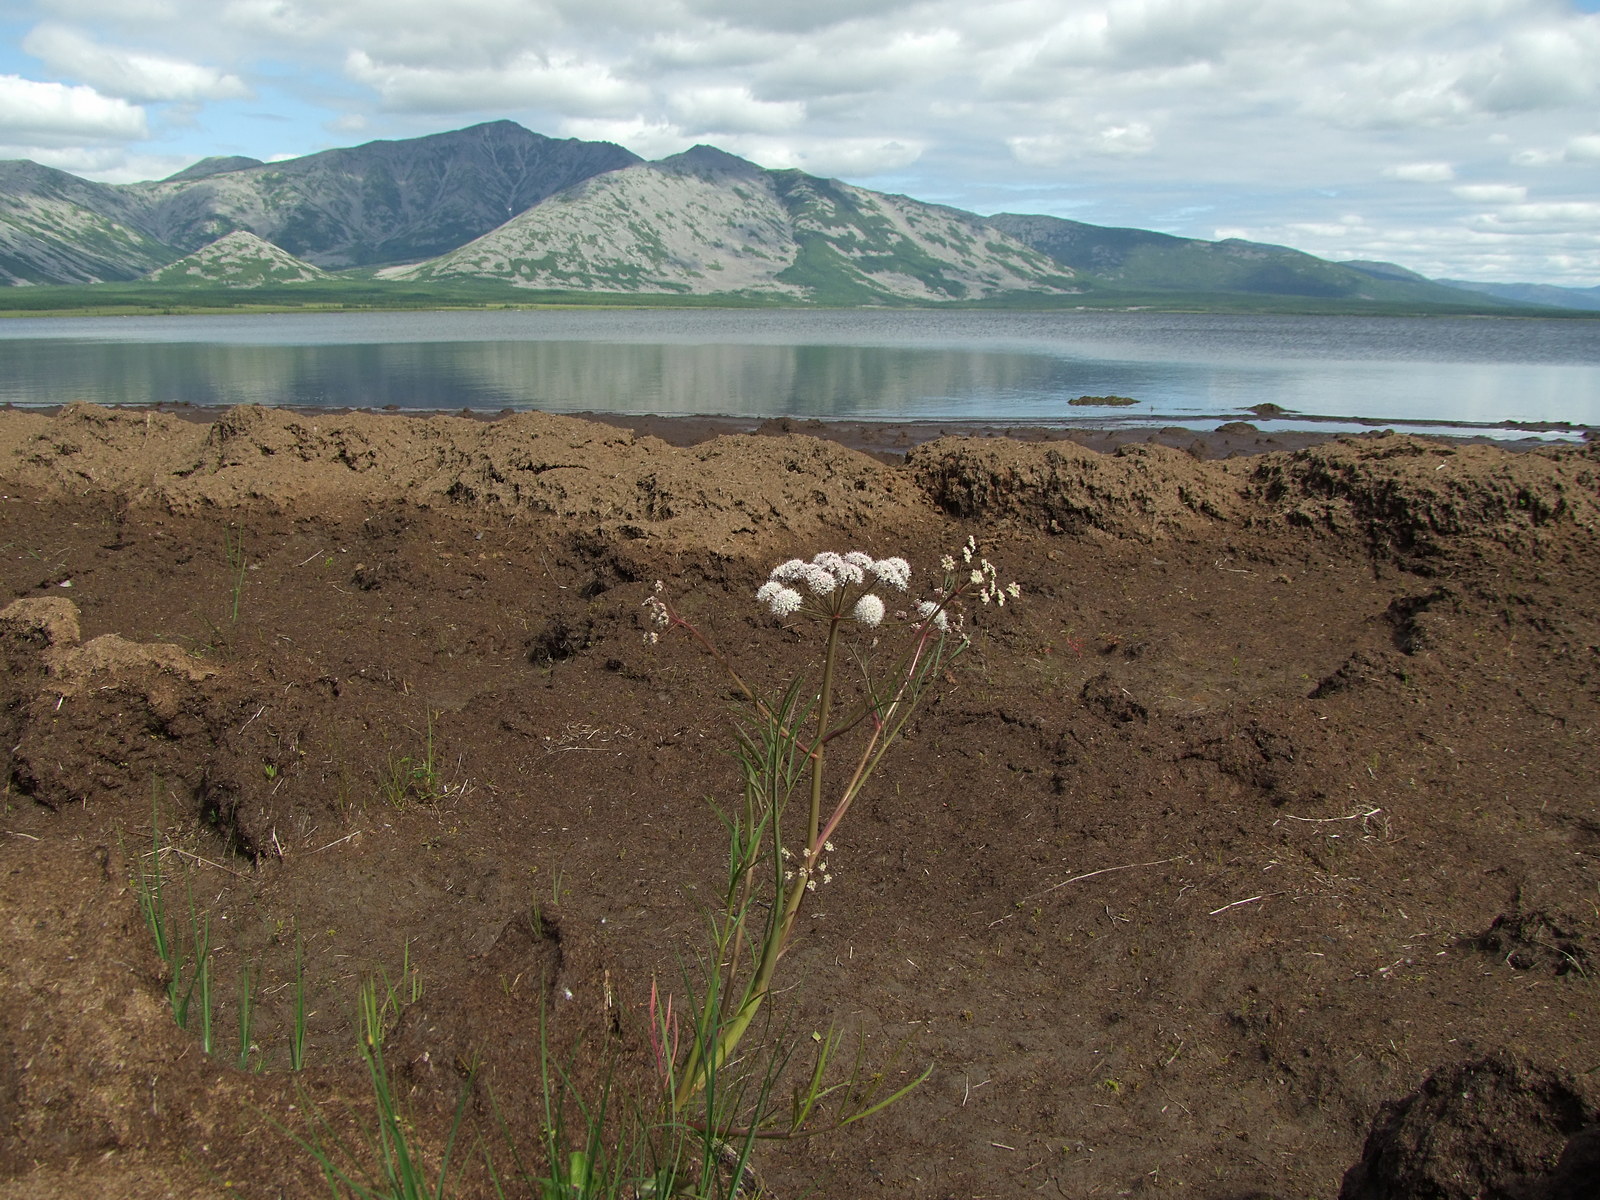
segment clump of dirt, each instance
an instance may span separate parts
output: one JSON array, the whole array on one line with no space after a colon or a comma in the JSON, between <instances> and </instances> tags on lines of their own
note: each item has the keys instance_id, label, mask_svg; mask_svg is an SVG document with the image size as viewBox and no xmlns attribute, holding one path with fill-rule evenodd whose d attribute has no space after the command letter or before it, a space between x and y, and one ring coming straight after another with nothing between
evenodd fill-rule
<instances>
[{"instance_id":1,"label":"clump of dirt","mask_svg":"<svg viewBox=\"0 0 1600 1200\"><path fill-rule=\"evenodd\" d=\"M1599 1111L1594 1102L1571 1078L1534 1067L1505 1054L1445 1066L1430 1074L1417 1091L1383 1109L1368 1137L1360 1162L1347 1173L1339 1196L1343 1200L1479 1200L1483 1197L1532 1200L1566 1191L1576 1155L1593 1155L1589 1146ZM1570 1142L1582 1138L1570 1158L1566 1153ZM1585 1183L1592 1195L1593 1175Z\"/></svg>"},{"instance_id":2,"label":"clump of dirt","mask_svg":"<svg viewBox=\"0 0 1600 1200\"><path fill-rule=\"evenodd\" d=\"M1587 976L1590 968L1590 955L1574 923L1561 919L1553 919L1548 913L1516 911L1497 915L1487 930L1472 942L1491 958L1522 971L1539 971L1560 976L1575 971Z\"/></svg>"},{"instance_id":3,"label":"clump of dirt","mask_svg":"<svg viewBox=\"0 0 1600 1200\"><path fill-rule=\"evenodd\" d=\"M727 882L719 809L741 793L728 677L690 642L651 639L645 604L660 581L749 681L774 692L814 664L808 640L752 602L775 562L826 548L906 556L922 598L970 535L1022 592L1019 603L969 612L971 638L850 814L780 976L768 1038L843 1030L887 1085L929 1079L885 1113L812 1141L763 1144L756 1165L773 1196L1281 1195L1574 1197L1596 1150L1590 1076L1600 1052L1592 969L1600 847L1593 747L1600 709L1600 536L1595 446L1512 452L1382 434L1229 461L1149 444L1101 454L1071 443L948 438L911 448L903 466L779 427L680 446L603 424L531 414L496 421L237 409L210 423L75 405L56 415L0 413L0 1197L131 1195L294 1197L326 1194L306 1141L338 1135L361 1156L373 1098L356 1046L362 982L381 989L383 1046L424 1160L437 1167L460 1109L453 1196L492 1196L491 1160L511 1195L537 1195L548 1081L629 1104L651 1094L652 994L685 1003L684 967L704 951L704 900ZM160 862L178 946L210 929L213 1047L175 1023L137 882ZM894 614L852 647L868 663L896 636Z\"/></svg>"}]
</instances>

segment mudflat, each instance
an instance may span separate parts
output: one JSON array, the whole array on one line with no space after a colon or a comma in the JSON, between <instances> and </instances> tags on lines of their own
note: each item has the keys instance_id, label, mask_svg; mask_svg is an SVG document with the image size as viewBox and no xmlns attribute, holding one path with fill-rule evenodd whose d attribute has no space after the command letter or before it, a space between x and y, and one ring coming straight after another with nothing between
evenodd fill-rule
<instances>
[{"instance_id":1,"label":"mudflat","mask_svg":"<svg viewBox=\"0 0 1600 1200\"><path fill-rule=\"evenodd\" d=\"M385 1055L416 1146L435 1171L460 1111L449 1195L491 1196L490 1160L511 1195L537 1194L549 1063L584 1094L651 1095L651 991L680 998L728 864L718 813L741 795L728 675L687 637L653 639L647 604L658 583L757 688L778 692L811 664L817 641L754 602L775 563L832 549L910 561L909 609L970 536L1021 598L967 611L968 650L935 678L923 705L832 840L831 880L810 896L751 1055L785 1035L803 1051L835 1028L890 1091L932 1070L899 1104L843 1130L757 1147L760 1184L771 1197L1287 1196L1547 1197L1589 1195L1600 1100L1600 769L1600 451L1593 443L1511 450L1387 434L1232 447L919 436L862 450L789 427L670 442L613 424L530 413L495 420L235 409L204 419L74 404L56 413L0 412L0 644L5 803L0 819L0 1197L328 1195L309 1142L370 1151L372 1089L355 1043L360 982L381 981ZM181 1030L142 901L159 862L170 928L210 962L211 1052L193 998ZM857 645L901 631L893 613Z\"/></svg>"}]
</instances>

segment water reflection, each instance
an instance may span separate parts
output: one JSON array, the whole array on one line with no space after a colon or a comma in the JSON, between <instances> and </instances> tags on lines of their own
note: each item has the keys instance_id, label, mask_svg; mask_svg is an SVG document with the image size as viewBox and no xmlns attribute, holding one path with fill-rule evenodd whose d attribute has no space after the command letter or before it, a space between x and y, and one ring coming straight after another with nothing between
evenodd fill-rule
<instances>
[{"instance_id":1,"label":"water reflection","mask_svg":"<svg viewBox=\"0 0 1600 1200\"><path fill-rule=\"evenodd\" d=\"M279 404L445 410L506 408L833 418L1121 423L1233 417L1267 401L1302 414L1438 422L1559 421L1600 424L1600 323L1550 321L1429 321L1082 314L800 313L556 313L239 317L0 323L0 401L38 406L82 398L103 404ZM1067 403L1080 395L1126 395L1139 400L1132 408L1086 409Z\"/></svg>"}]
</instances>

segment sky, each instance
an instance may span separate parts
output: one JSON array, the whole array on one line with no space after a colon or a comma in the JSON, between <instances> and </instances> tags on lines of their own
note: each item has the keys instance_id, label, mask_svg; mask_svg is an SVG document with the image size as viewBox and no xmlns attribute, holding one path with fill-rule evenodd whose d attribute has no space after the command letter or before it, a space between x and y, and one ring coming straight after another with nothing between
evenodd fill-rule
<instances>
[{"instance_id":1,"label":"sky","mask_svg":"<svg viewBox=\"0 0 1600 1200\"><path fill-rule=\"evenodd\" d=\"M973 211L1038 213L1209 239L1236 237L1291 246L1330 259L1388 260L1434 278L1600 286L1600 0L756 0L0 0L0 158L25 158L111 184L164 177L208 155L239 154L270 161L378 139L413 137L506 118L549 136L614 141L649 159L709 143L772 168L790 167Z\"/></svg>"}]
</instances>

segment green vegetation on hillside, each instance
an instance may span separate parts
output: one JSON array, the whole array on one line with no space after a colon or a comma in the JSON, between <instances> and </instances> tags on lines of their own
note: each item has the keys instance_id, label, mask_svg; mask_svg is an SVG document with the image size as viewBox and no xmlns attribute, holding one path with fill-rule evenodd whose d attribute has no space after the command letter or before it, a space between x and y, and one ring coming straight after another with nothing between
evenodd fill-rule
<instances>
[{"instance_id":1,"label":"green vegetation on hillside","mask_svg":"<svg viewBox=\"0 0 1600 1200\"><path fill-rule=\"evenodd\" d=\"M863 279L855 285L838 268L849 261L821 239L804 246L801 256L780 278L803 285L822 284L810 303L767 294L725 293L700 295L534 290L486 280L459 280L419 283L337 279L243 289L216 284L170 285L135 283L0 288L0 317L194 314L213 312L339 311L401 311L559 307L763 308L924 307L1026 311L1126 310L1304 315L1432 316L1527 316L1596 319L1600 313L1581 310L1498 305L1486 297L1484 304L1446 304L1236 293L1124 290L1092 286L1077 294L1016 293L980 300L951 300L928 306L883 295Z\"/></svg>"}]
</instances>

